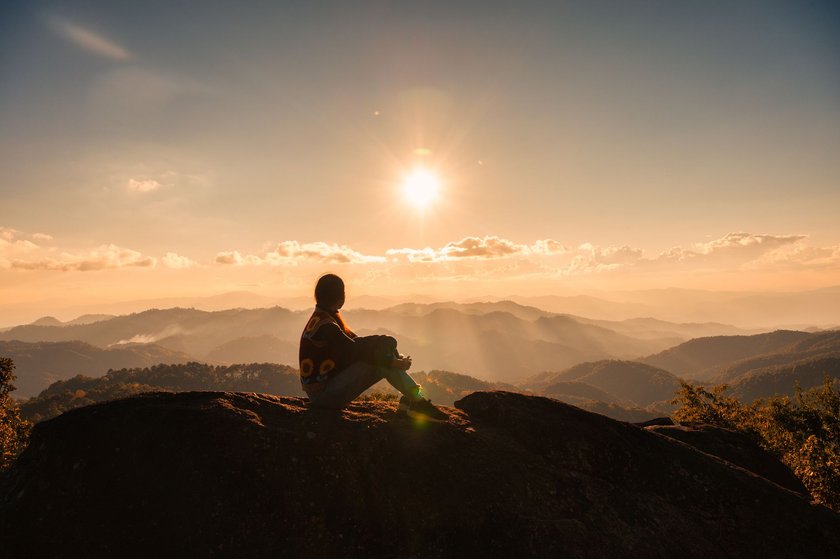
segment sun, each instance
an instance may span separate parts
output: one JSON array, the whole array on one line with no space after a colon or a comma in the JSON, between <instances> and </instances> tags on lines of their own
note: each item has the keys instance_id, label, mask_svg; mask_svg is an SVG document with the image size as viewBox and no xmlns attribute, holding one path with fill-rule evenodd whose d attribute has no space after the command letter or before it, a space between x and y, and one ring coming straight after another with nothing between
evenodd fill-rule
<instances>
[{"instance_id":1,"label":"sun","mask_svg":"<svg viewBox=\"0 0 840 559\"><path fill-rule=\"evenodd\" d=\"M440 188L440 180L435 174L424 168L419 168L412 171L404 180L402 186L404 195L407 201L419 209L424 209L437 199Z\"/></svg>"}]
</instances>

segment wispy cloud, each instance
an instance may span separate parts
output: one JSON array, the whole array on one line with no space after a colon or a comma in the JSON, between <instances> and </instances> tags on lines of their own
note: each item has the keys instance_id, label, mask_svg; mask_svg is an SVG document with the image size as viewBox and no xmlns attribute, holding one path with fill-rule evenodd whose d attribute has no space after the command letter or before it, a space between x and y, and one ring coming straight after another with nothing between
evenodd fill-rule
<instances>
[{"instance_id":1,"label":"wispy cloud","mask_svg":"<svg viewBox=\"0 0 840 559\"><path fill-rule=\"evenodd\" d=\"M82 26L64 19L54 17L49 20L51 27L60 35L70 42L86 51L99 56L113 60L120 61L130 60L134 56L123 47L114 41L109 39L102 35Z\"/></svg>"}]
</instances>

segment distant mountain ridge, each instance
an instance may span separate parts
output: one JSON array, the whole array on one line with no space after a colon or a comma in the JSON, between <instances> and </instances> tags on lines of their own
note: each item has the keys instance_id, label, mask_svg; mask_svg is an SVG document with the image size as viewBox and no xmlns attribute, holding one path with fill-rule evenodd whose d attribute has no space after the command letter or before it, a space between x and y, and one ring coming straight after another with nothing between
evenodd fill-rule
<instances>
[{"instance_id":1,"label":"distant mountain ridge","mask_svg":"<svg viewBox=\"0 0 840 559\"><path fill-rule=\"evenodd\" d=\"M740 377L731 387L731 394L746 402L750 402L758 398L766 398L776 396L794 396L796 385L804 390L821 385L826 377L833 378L835 383L840 383L840 356L833 357L822 357L812 358L796 362L754 370Z\"/></svg>"},{"instance_id":2,"label":"distant mountain ridge","mask_svg":"<svg viewBox=\"0 0 840 559\"><path fill-rule=\"evenodd\" d=\"M705 381L714 379L724 368L736 361L776 352L793 343L807 339L814 335L807 332L779 330L773 332L748 336L717 336L696 338L656 354L640 358L638 361L667 370L683 378Z\"/></svg>"},{"instance_id":3,"label":"distant mountain ridge","mask_svg":"<svg viewBox=\"0 0 840 559\"><path fill-rule=\"evenodd\" d=\"M542 374L523 384L524 386L550 395L554 394L561 395L563 390L573 382L590 386L611 396L602 400L608 403L629 404L642 407L657 403L664 405L672 398L680 386L680 379L668 371L635 361L611 360L601 360L592 362L584 362L558 372Z\"/></svg>"},{"instance_id":4,"label":"distant mountain ridge","mask_svg":"<svg viewBox=\"0 0 840 559\"><path fill-rule=\"evenodd\" d=\"M13 395L19 397L35 396L45 388L54 382L81 374L101 376L111 368L143 367L163 362L172 363L183 363L193 360L189 355L153 344L131 344L104 349L79 341L57 342L36 342L0 341L0 356L11 358L15 362L17 379L14 384L17 388Z\"/></svg>"},{"instance_id":5,"label":"distant mountain ridge","mask_svg":"<svg viewBox=\"0 0 840 559\"><path fill-rule=\"evenodd\" d=\"M626 327L634 333L629 335L586 320L564 315L556 315L507 301L498 303L403 305L383 310L350 309L343 314L355 330L363 332L391 332L399 339L401 352L412 355L416 369L459 371L488 381L514 383L543 370L558 370L583 361L633 357L670 347L677 341L669 334L663 337L645 331L642 323ZM155 309L83 324L66 323L59 326L23 325L0 332L0 340L18 340L30 342L79 340L105 349L131 343L153 343L198 360L213 362L267 361L296 364L295 349L308 311L293 311L279 307L257 309L232 309L211 312L185 308ZM662 328L661 322L652 327Z\"/></svg>"},{"instance_id":6,"label":"distant mountain ridge","mask_svg":"<svg viewBox=\"0 0 840 559\"><path fill-rule=\"evenodd\" d=\"M760 370L776 367L780 367L815 359L831 357L840 357L840 331L831 331L814 333L762 355L738 361L723 368L713 381L719 383L731 383Z\"/></svg>"}]
</instances>

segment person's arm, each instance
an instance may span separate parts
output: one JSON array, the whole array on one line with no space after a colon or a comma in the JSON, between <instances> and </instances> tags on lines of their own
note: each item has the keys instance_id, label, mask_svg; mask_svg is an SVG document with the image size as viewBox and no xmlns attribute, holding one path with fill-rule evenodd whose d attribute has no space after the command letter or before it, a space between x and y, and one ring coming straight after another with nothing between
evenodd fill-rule
<instances>
[{"instance_id":1,"label":"person's arm","mask_svg":"<svg viewBox=\"0 0 840 559\"><path fill-rule=\"evenodd\" d=\"M397 342L393 337L385 335L373 335L369 336L358 337L354 340L359 349L359 359L380 366L392 367L394 358L398 356L396 349L397 347Z\"/></svg>"}]
</instances>

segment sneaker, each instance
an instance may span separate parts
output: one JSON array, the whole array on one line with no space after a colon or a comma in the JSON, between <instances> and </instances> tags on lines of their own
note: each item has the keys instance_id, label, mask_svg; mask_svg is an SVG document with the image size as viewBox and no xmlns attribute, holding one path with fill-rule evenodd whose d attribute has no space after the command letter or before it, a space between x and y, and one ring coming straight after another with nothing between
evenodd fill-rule
<instances>
[{"instance_id":1,"label":"sneaker","mask_svg":"<svg viewBox=\"0 0 840 559\"><path fill-rule=\"evenodd\" d=\"M409 417L429 421L443 423L448 421L448 416L433 405L430 400L423 398L412 400L405 396L399 400L398 410L404 413Z\"/></svg>"}]
</instances>

